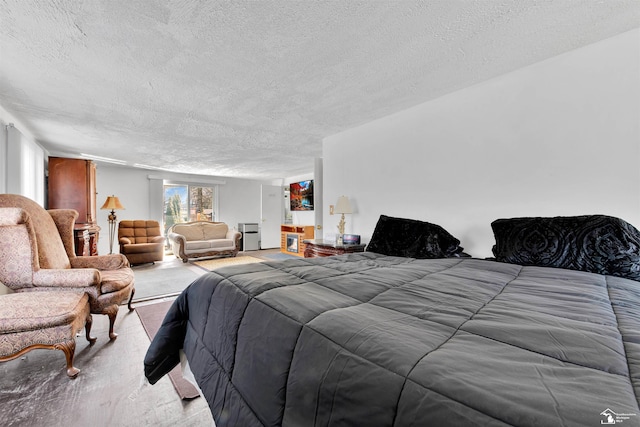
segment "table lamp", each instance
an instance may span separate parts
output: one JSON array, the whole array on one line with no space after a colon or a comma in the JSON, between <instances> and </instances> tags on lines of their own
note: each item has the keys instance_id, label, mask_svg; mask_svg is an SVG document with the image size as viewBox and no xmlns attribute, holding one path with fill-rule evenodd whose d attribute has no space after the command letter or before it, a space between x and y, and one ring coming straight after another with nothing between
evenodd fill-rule
<instances>
[{"instance_id":1,"label":"table lamp","mask_svg":"<svg viewBox=\"0 0 640 427\"><path fill-rule=\"evenodd\" d=\"M351 205L348 198L345 196L340 196L336 204L334 211L336 213L341 214L341 218L339 223L337 227L338 229L338 243L342 244L344 232L345 232L345 214L349 214L353 213Z\"/></svg>"}]
</instances>

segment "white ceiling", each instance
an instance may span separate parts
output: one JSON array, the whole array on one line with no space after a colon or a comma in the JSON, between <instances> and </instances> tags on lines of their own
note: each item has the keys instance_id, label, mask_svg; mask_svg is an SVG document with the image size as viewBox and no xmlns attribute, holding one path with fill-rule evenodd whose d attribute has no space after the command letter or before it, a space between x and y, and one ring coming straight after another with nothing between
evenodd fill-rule
<instances>
[{"instance_id":1,"label":"white ceiling","mask_svg":"<svg viewBox=\"0 0 640 427\"><path fill-rule=\"evenodd\" d=\"M4 0L0 2L0 106L21 122L53 155L76 156L83 153L184 173L264 179L289 177L313 171L313 157L321 157L321 141L325 137L570 50L640 27L640 2L636 0L533 0L313 1L267 0L260 1L152 0Z\"/></svg>"}]
</instances>

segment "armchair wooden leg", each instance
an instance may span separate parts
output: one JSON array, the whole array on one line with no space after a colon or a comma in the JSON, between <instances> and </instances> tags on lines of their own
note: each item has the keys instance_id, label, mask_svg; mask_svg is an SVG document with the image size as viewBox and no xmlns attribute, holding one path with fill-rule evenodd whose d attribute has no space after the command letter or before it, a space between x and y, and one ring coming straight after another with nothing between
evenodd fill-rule
<instances>
[{"instance_id":1,"label":"armchair wooden leg","mask_svg":"<svg viewBox=\"0 0 640 427\"><path fill-rule=\"evenodd\" d=\"M128 307L129 311L133 311L134 308L133 308L131 304L135 293L135 288L133 288L131 292L129 300L127 306L128 304Z\"/></svg>"},{"instance_id":2,"label":"armchair wooden leg","mask_svg":"<svg viewBox=\"0 0 640 427\"><path fill-rule=\"evenodd\" d=\"M91 337L90 332L92 325L92 316L90 313L87 317L85 325L86 336L87 342L88 340L90 344L90 346L94 345L97 339L96 337Z\"/></svg>"},{"instance_id":3,"label":"armchair wooden leg","mask_svg":"<svg viewBox=\"0 0 640 427\"><path fill-rule=\"evenodd\" d=\"M106 314L109 318L109 336L110 340L114 340L117 338L118 334L114 332L114 326L118 311L118 306L119 305L116 304L109 306L104 309L104 314Z\"/></svg>"},{"instance_id":4,"label":"armchair wooden leg","mask_svg":"<svg viewBox=\"0 0 640 427\"><path fill-rule=\"evenodd\" d=\"M76 345L75 340L71 340L62 343L54 344L53 347L63 351L65 355L67 364L67 375L71 378L75 378L79 373L81 371L73 366L73 361L75 349Z\"/></svg>"}]
</instances>

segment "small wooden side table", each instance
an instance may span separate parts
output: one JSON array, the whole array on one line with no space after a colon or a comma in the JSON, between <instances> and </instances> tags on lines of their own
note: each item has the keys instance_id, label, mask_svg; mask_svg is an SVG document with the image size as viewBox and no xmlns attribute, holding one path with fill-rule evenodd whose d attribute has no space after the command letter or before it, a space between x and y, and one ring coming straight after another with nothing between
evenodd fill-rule
<instances>
[{"instance_id":1,"label":"small wooden side table","mask_svg":"<svg viewBox=\"0 0 640 427\"><path fill-rule=\"evenodd\" d=\"M86 224L75 224L74 229L74 239L76 256L98 256L98 240L100 227L96 225Z\"/></svg>"},{"instance_id":2,"label":"small wooden side table","mask_svg":"<svg viewBox=\"0 0 640 427\"><path fill-rule=\"evenodd\" d=\"M304 252L304 258L324 257L349 253L364 252L365 246L364 244L338 244L334 241L319 239L308 239L303 242L307 245Z\"/></svg>"}]
</instances>

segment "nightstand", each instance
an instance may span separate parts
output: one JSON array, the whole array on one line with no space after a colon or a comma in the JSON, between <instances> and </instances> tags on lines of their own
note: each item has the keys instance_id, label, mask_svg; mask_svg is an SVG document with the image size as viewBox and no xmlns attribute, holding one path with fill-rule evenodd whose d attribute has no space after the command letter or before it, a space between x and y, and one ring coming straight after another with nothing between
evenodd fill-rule
<instances>
[{"instance_id":1,"label":"nightstand","mask_svg":"<svg viewBox=\"0 0 640 427\"><path fill-rule=\"evenodd\" d=\"M324 257L349 253L364 252L365 246L364 244L338 244L334 241L318 239L308 239L303 242L307 245L304 252L304 258Z\"/></svg>"}]
</instances>

